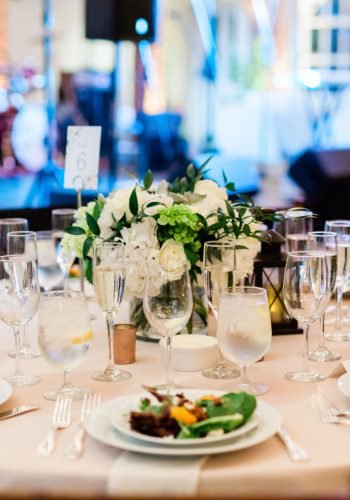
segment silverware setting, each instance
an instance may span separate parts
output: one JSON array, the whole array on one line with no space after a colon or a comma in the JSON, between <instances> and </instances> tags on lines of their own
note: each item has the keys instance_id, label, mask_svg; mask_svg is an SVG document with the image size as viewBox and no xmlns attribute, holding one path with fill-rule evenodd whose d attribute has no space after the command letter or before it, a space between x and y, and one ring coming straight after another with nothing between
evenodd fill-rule
<instances>
[{"instance_id":1,"label":"silverware setting","mask_svg":"<svg viewBox=\"0 0 350 500\"><path fill-rule=\"evenodd\" d=\"M16 407L15 407L9 410L1 411L0 414L0 420L4 420L10 418L26 413L39 409L41 407L38 405L24 405Z\"/></svg>"},{"instance_id":2,"label":"silverware setting","mask_svg":"<svg viewBox=\"0 0 350 500\"><path fill-rule=\"evenodd\" d=\"M311 460L308 453L298 444L294 441L288 432L286 428L282 425L277 433L277 435L285 446L287 450L289 456L291 460L296 462L307 461Z\"/></svg>"},{"instance_id":3,"label":"silverware setting","mask_svg":"<svg viewBox=\"0 0 350 500\"><path fill-rule=\"evenodd\" d=\"M55 439L57 430L66 428L70 425L71 421L71 411L72 399L60 396L58 396L55 405L52 418L52 425L50 430L46 437L39 445L37 449L37 455L41 457L46 457L50 456L53 452L55 447Z\"/></svg>"},{"instance_id":4,"label":"silverware setting","mask_svg":"<svg viewBox=\"0 0 350 500\"><path fill-rule=\"evenodd\" d=\"M312 388L311 397L311 404L314 411L318 418L322 421L326 423L335 424L350 425L350 411L344 410L339 409L335 404L331 402L328 398L323 392L320 387Z\"/></svg>"},{"instance_id":5,"label":"silverware setting","mask_svg":"<svg viewBox=\"0 0 350 500\"><path fill-rule=\"evenodd\" d=\"M101 394L93 393L88 393L90 394L85 394L82 405L81 410L79 424L79 428L71 443L67 447L64 452L64 458L68 460L75 460L79 459L82 455L84 450L84 440L86 433L84 425L85 422L88 417L95 408L100 405L101 401Z\"/></svg>"}]
</instances>

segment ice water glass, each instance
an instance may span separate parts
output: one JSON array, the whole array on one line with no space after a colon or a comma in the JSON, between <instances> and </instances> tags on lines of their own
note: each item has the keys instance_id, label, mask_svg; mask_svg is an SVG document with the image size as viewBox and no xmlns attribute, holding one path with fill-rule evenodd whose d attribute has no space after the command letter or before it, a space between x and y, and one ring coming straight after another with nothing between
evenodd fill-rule
<instances>
[{"instance_id":1,"label":"ice water glass","mask_svg":"<svg viewBox=\"0 0 350 500\"><path fill-rule=\"evenodd\" d=\"M36 384L40 381L40 377L23 374L20 368L20 339L23 338L23 329L28 322L32 319L38 310L40 294L37 271L37 267L35 261L29 259L24 255L7 255L0 257L0 316L1 320L13 327L15 340L15 350L16 366L15 373L11 376L5 378L15 387L19 387Z\"/></svg>"},{"instance_id":2,"label":"ice water glass","mask_svg":"<svg viewBox=\"0 0 350 500\"><path fill-rule=\"evenodd\" d=\"M325 379L326 377L310 368L308 359L309 351L309 331L311 323L318 319L323 315L331 297L332 289L332 281L330 269L328 265L326 256L322 252L303 251L298 252L290 252L288 255L285 270L283 288L284 301L289 314L296 319L302 325L304 333L304 347L302 368L285 374L286 379L298 382L317 382Z\"/></svg>"},{"instance_id":3,"label":"ice water glass","mask_svg":"<svg viewBox=\"0 0 350 500\"><path fill-rule=\"evenodd\" d=\"M286 243L288 252L295 251L307 251L308 233L313 231L313 213L307 209L299 207L295 207L286 211L284 215L285 219Z\"/></svg>"},{"instance_id":4,"label":"ice water glass","mask_svg":"<svg viewBox=\"0 0 350 500\"><path fill-rule=\"evenodd\" d=\"M64 378L62 386L45 391L43 395L46 399L55 400L60 395L77 400L83 399L84 395L90 391L85 388L74 386L71 382L71 370L83 362L92 344L92 334L85 296L80 292L68 290L61 290L42 293L39 311L39 346L44 357L50 364L59 369L63 370Z\"/></svg>"},{"instance_id":5,"label":"ice water glass","mask_svg":"<svg viewBox=\"0 0 350 500\"><path fill-rule=\"evenodd\" d=\"M252 382L248 376L248 366L262 358L269 351L272 335L272 329L267 294L265 288L245 286L226 289L221 293L218 320L218 337L223 353L229 360L238 364L241 369L241 378L231 386L230 390L237 391L244 391L251 394L257 395L266 393L269 389L268 384Z\"/></svg>"},{"instance_id":6,"label":"ice water glass","mask_svg":"<svg viewBox=\"0 0 350 500\"><path fill-rule=\"evenodd\" d=\"M167 370L166 383L158 386L158 389L165 389L168 393L174 385L171 379L171 340L174 335L181 332L186 326L191 316L193 307L192 291L191 284L186 262L169 260L163 260L160 262L154 261L148 266L144 289L143 306L144 312L147 319L150 324L166 341L166 364Z\"/></svg>"},{"instance_id":7,"label":"ice water glass","mask_svg":"<svg viewBox=\"0 0 350 500\"><path fill-rule=\"evenodd\" d=\"M62 288L63 280L64 276L62 271L58 265L57 260L53 235L53 231L38 231L37 234L38 267L39 282L42 289L46 292L56 289Z\"/></svg>"},{"instance_id":8,"label":"ice water glass","mask_svg":"<svg viewBox=\"0 0 350 500\"><path fill-rule=\"evenodd\" d=\"M56 254L57 262L64 275L64 289L68 289L68 283L69 273L76 256L73 251L63 247L62 242L65 230L75 222L76 214L76 210L69 208L61 208L52 210L51 215L51 220L52 236Z\"/></svg>"},{"instance_id":9,"label":"ice water glass","mask_svg":"<svg viewBox=\"0 0 350 500\"><path fill-rule=\"evenodd\" d=\"M28 231L28 220L24 218L4 218L0 220L0 255L7 255L7 233L14 231Z\"/></svg>"}]
</instances>

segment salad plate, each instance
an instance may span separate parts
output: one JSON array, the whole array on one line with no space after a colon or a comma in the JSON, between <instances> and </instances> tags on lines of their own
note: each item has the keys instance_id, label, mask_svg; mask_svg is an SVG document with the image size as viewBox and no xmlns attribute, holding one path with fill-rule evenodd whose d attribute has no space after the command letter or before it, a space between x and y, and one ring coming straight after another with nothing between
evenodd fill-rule
<instances>
[{"instance_id":1,"label":"salad plate","mask_svg":"<svg viewBox=\"0 0 350 500\"><path fill-rule=\"evenodd\" d=\"M337 383L338 387L343 394L348 397L350 397L350 373L346 373L344 374L338 378Z\"/></svg>"},{"instance_id":2,"label":"salad plate","mask_svg":"<svg viewBox=\"0 0 350 500\"><path fill-rule=\"evenodd\" d=\"M6 402L11 396L13 392L13 389L10 383L9 384L6 380L0 379L0 405Z\"/></svg>"},{"instance_id":3,"label":"salad plate","mask_svg":"<svg viewBox=\"0 0 350 500\"><path fill-rule=\"evenodd\" d=\"M118 449L144 454L164 456L187 456L219 454L236 451L257 445L269 439L276 434L282 422L280 414L274 407L263 401L257 401L257 410L259 417L259 425L254 429L244 434L217 442L212 442L208 441L194 445L190 444L177 447L178 446L167 445L144 441L133 438L116 430L111 423L111 415L118 405L122 403L127 397L121 397L106 402L97 407L90 415L85 424L86 431L93 438L102 443Z\"/></svg>"},{"instance_id":4,"label":"salad plate","mask_svg":"<svg viewBox=\"0 0 350 500\"><path fill-rule=\"evenodd\" d=\"M196 438L176 439L172 436L160 437L153 436L135 431L131 428L129 420L131 411L138 411L140 402L144 398L150 399L152 403L156 402L156 398L148 393L144 392L123 398L118 404L115 409L111 411L110 420L113 427L122 434L129 437L137 440L160 445L173 446L185 446L192 445L196 446L206 443L214 443L232 438L236 438L252 430L258 426L259 422L259 413L255 411L253 415L249 418L247 422L233 430L222 434L215 433L206 437ZM209 394L215 397L220 397L227 393L222 391L204 390L198 390L188 389L179 391L184 393L188 400L195 401Z\"/></svg>"}]
</instances>

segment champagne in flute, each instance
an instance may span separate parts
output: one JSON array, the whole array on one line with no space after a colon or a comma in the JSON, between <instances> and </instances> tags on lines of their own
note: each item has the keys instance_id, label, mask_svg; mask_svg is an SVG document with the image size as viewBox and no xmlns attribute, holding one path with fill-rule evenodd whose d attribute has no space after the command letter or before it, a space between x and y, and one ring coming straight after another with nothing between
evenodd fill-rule
<instances>
[{"instance_id":1,"label":"champagne in flute","mask_svg":"<svg viewBox=\"0 0 350 500\"><path fill-rule=\"evenodd\" d=\"M119 308L124 293L125 281L125 269L117 266L99 265L94 268L93 281L94 279L94 288L97 300L103 312L107 313L114 310L115 307Z\"/></svg>"}]
</instances>

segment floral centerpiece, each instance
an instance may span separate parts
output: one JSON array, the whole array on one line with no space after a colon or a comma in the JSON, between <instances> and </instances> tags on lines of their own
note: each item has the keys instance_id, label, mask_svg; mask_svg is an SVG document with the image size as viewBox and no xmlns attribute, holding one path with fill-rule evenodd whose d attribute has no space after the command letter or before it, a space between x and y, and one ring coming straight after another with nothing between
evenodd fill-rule
<instances>
[{"instance_id":1,"label":"floral centerpiece","mask_svg":"<svg viewBox=\"0 0 350 500\"><path fill-rule=\"evenodd\" d=\"M266 214L248 198L236 194L234 184L229 182L223 172L225 187L221 188L212 180L204 178L209 172L205 169L210 158L201 166L189 165L184 177L175 179L171 184L163 180L156 186L153 175L149 170L142 182L137 182L134 187L116 190L106 198L100 195L96 200L78 209L76 222L67 231L62 243L66 249L73 250L78 257L84 259L86 279L92 283L92 249L96 242L113 240L123 242L128 265L126 280L126 293L128 297L142 298L147 264L153 260L178 259L187 259L189 270L193 283L200 283L202 252L205 241L221 239L236 241L237 254L237 281L252 272L254 259L260 247L260 241L265 237L261 227L262 221L274 216ZM206 310L198 297L194 296L194 309L206 322ZM135 311L139 316L137 324L143 319L142 307ZM235 193L234 201L229 201L227 190Z\"/></svg>"}]
</instances>

